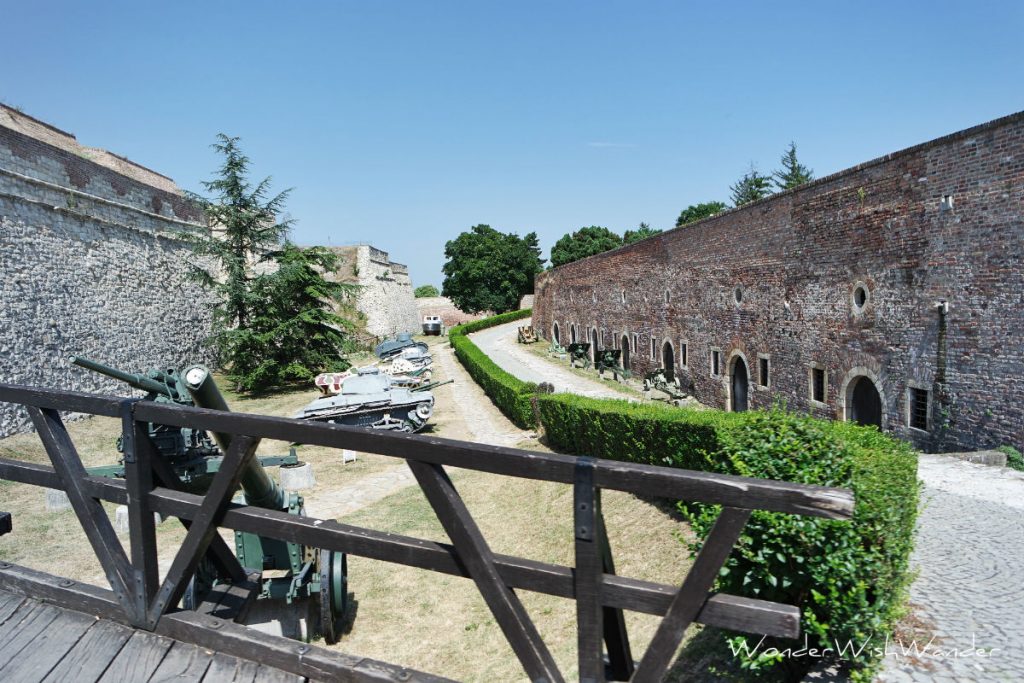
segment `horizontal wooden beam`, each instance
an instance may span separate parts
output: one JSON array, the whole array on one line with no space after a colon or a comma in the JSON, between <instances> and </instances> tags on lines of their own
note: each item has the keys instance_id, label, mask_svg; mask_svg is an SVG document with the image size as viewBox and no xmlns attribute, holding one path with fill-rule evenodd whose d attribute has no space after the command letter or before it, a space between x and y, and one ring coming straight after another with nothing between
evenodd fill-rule
<instances>
[{"instance_id":1,"label":"horizontal wooden beam","mask_svg":"<svg viewBox=\"0 0 1024 683\"><path fill-rule=\"evenodd\" d=\"M428 683L441 683L451 680L442 677L375 660L353 656L261 632L226 620L187 611L165 613L154 632L173 639L276 668L315 680L355 683L393 683L413 681ZM86 584L63 580L59 577L0 561L0 589L117 622L127 623L119 604L110 591Z\"/></svg>"},{"instance_id":2,"label":"horizontal wooden beam","mask_svg":"<svg viewBox=\"0 0 1024 683\"><path fill-rule=\"evenodd\" d=\"M394 433L286 418L209 410L174 404L145 401L136 405L136 419L169 425L381 454L416 461L539 480L573 483L577 457L480 444L429 436ZM595 468L595 483L598 487L651 496L837 519L852 518L854 506L853 493L847 489L800 484L598 459ZM120 399L116 398L30 387L0 384L0 400L39 406L116 416Z\"/></svg>"},{"instance_id":3,"label":"horizontal wooden beam","mask_svg":"<svg viewBox=\"0 0 1024 683\"><path fill-rule=\"evenodd\" d=\"M221 526L300 543L310 547L333 549L372 559L387 561L463 577L469 577L451 545L326 521L233 504L226 512ZM696 621L710 626L782 637L798 637L800 612L795 606L723 594L712 594L704 605ZM495 555L495 562L500 575L509 586L570 599L575 597L573 568L505 555ZM608 574L603 578L602 605L657 615L665 615L678 587ZM192 520L198 511L203 497L158 487L150 495L151 508L162 514ZM60 480L51 468L0 457L0 478L52 488L61 488ZM122 504L128 500L124 481L87 476L81 485L95 497Z\"/></svg>"}]
</instances>

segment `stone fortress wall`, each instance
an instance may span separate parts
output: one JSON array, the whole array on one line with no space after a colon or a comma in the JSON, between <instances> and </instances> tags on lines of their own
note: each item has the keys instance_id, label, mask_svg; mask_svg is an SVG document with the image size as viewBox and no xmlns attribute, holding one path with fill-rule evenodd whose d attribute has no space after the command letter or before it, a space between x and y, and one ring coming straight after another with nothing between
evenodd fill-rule
<instances>
[{"instance_id":1,"label":"stone fortress wall","mask_svg":"<svg viewBox=\"0 0 1024 683\"><path fill-rule=\"evenodd\" d=\"M533 320L536 330L549 339L557 332L562 343L597 339L600 348L625 348L634 373L666 366L704 404L726 409L749 408L767 408L778 402L818 416L872 422L926 450L943 452L1004 445L1024 446L1024 184L1024 113L1018 113L868 162L739 209L544 273L537 278Z\"/></svg>"},{"instance_id":2,"label":"stone fortress wall","mask_svg":"<svg viewBox=\"0 0 1024 683\"><path fill-rule=\"evenodd\" d=\"M357 297L357 307L367 318L367 332L381 338L390 337L402 332L421 332L420 320L417 314L413 288L407 266L390 261L388 253L368 245L359 245L357 249L358 283L362 288Z\"/></svg>"},{"instance_id":3,"label":"stone fortress wall","mask_svg":"<svg viewBox=\"0 0 1024 683\"><path fill-rule=\"evenodd\" d=\"M365 320L365 329L367 334L377 339L383 339L404 332L421 332L412 285L407 266L390 261L388 253L369 245L356 245L329 247L338 258L338 271L327 276L360 287L356 296L356 308Z\"/></svg>"},{"instance_id":4,"label":"stone fortress wall","mask_svg":"<svg viewBox=\"0 0 1024 683\"><path fill-rule=\"evenodd\" d=\"M134 372L157 366L211 361L205 342L211 330L210 297L185 276L191 251L181 239L182 234L205 230L201 211L186 200L170 179L106 151L80 146L74 136L0 105L0 381L125 395L125 385L69 365L67 356L78 353ZM25 411L0 403L0 437L22 429L29 423Z\"/></svg>"}]
</instances>

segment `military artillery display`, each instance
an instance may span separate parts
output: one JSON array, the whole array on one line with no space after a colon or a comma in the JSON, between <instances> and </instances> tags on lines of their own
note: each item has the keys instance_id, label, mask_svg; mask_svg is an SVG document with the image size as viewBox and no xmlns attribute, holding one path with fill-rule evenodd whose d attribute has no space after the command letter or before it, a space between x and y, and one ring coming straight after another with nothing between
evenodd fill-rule
<instances>
[{"instance_id":1,"label":"military artillery display","mask_svg":"<svg viewBox=\"0 0 1024 683\"><path fill-rule=\"evenodd\" d=\"M428 345L423 342L419 342L414 340L411 334L407 333L400 333L393 339L385 341L377 345L374 349L374 354L382 360L387 360L402 353L403 349L419 347L424 353L428 351Z\"/></svg>"},{"instance_id":2,"label":"military artillery display","mask_svg":"<svg viewBox=\"0 0 1024 683\"><path fill-rule=\"evenodd\" d=\"M579 362L581 368L589 368L591 364L589 353L590 348L590 344L585 342L575 342L569 344L566 350L569 356L570 367L577 367L575 363Z\"/></svg>"},{"instance_id":3,"label":"military artillery display","mask_svg":"<svg viewBox=\"0 0 1024 683\"><path fill-rule=\"evenodd\" d=\"M518 343L527 344L531 344L537 342L538 338L532 325L520 326L517 331L517 339Z\"/></svg>"},{"instance_id":4,"label":"military artillery display","mask_svg":"<svg viewBox=\"0 0 1024 683\"><path fill-rule=\"evenodd\" d=\"M603 373L607 371L612 373L614 379L618 381L620 376L627 379L631 376L631 372L621 366L621 357L622 353L621 349L603 349L596 352L595 368L598 372L599 376L603 377Z\"/></svg>"},{"instance_id":5,"label":"military artillery display","mask_svg":"<svg viewBox=\"0 0 1024 683\"><path fill-rule=\"evenodd\" d=\"M260 573L260 590L256 602L274 603L264 611L279 614L290 609L299 613L297 634L305 641L320 632L328 643L337 642L341 635L340 624L347 605L347 561L344 553L311 548L298 544L235 531L236 555L242 566ZM147 430L159 456L170 465L190 492L201 494L206 492L230 445L230 435L189 428L148 423ZM72 356L70 360L74 364L124 382L147 393L145 400L225 411L229 409L208 370L199 364L180 372L176 368L154 369L144 375L127 373L84 358ZM305 517L303 497L281 489L265 470L264 465L298 463L294 452L288 457L252 459L242 472L240 482L245 504ZM228 579L219 575L214 565L204 561L199 566L182 600L187 609L197 606L209 591ZM90 472L99 476L124 477L123 465L104 468L92 468ZM303 615L314 615L316 624L305 624Z\"/></svg>"},{"instance_id":6,"label":"military artillery display","mask_svg":"<svg viewBox=\"0 0 1024 683\"><path fill-rule=\"evenodd\" d=\"M660 391L668 396L670 402L681 406L683 402L689 395L679 387L677 383L668 379L664 370L660 368L644 374L643 387L645 392L650 392L654 390Z\"/></svg>"},{"instance_id":7,"label":"military artillery display","mask_svg":"<svg viewBox=\"0 0 1024 683\"><path fill-rule=\"evenodd\" d=\"M384 430L416 432L425 427L433 412L434 398L429 390L452 381L428 383L411 389L395 386L390 377L375 367L359 368L356 373L342 380L340 394L317 398L296 414L296 418Z\"/></svg>"}]
</instances>

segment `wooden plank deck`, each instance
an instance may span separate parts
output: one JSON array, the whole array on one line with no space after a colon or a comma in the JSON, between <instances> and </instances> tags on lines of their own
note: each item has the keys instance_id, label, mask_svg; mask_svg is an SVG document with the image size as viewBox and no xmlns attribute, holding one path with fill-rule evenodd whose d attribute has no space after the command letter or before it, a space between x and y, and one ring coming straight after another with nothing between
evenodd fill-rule
<instances>
[{"instance_id":1,"label":"wooden plank deck","mask_svg":"<svg viewBox=\"0 0 1024 683\"><path fill-rule=\"evenodd\" d=\"M65 681L114 683L148 681L154 683L162 681L224 683L300 683L309 679L255 662L215 652L159 635L134 629L109 620L62 608L0 590L0 680L24 683Z\"/></svg>"}]
</instances>

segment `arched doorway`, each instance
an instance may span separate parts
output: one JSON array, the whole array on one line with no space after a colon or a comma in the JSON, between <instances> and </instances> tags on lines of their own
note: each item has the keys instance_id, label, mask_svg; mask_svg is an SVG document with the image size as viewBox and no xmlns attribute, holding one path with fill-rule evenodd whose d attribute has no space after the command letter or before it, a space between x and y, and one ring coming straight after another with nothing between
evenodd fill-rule
<instances>
[{"instance_id":1,"label":"arched doorway","mask_svg":"<svg viewBox=\"0 0 1024 683\"><path fill-rule=\"evenodd\" d=\"M628 335L623 334L620 341L621 355L621 361L623 369L628 370L630 369L630 349Z\"/></svg>"},{"instance_id":2,"label":"arched doorway","mask_svg":"<svg viewBox=\"0 0 1024 683\"><path fill-rule=\"evenodd\" d=\"M743 412L748 410L748 400L749 378L747 366L743 358L738 355L734 361L731 374L731 390L730 394L731 402L730 409L734 412Z\"/></svg>"},{"instance_id":3,"label":"arched doorway","mask_svg":"<svg viewBox=\"0 0 1024 683\"><path fill-rule=\"evenodd\" d=\"M575 324L570 324L570 343L576 343L577 339L577 332Z\"/></svg>"},{"instance_id":4,"label":"arched doorway","mask_svg":"<svg viewBox=\"0 0 1024 683\"><path fill-rule=\"evenodd\" d=\"M555 343L560 345L560 331L558 323L554 321L552 329L552 336Z\"/></svg>"},{"instance_id":5,"label":"arched doorway","mask_svg":"<svg viewBox=\"0 0 1024 683\"><path fill-rule=\"evenodd\" d=\"M881 429L882 425L882 403L880 395L873 381L868 376L860 376L850 383L847 392L848 419L863 425L873 425Z\"/></svg>"},{"instance_id":6,"label":"arched doorway","mask_svg":"<svg viewBox=\"0 0 1024 683\"><path fill-rule=\"evenodd\" d=\"M590 338L591 347L590 354L592 362L596 362L597 358L598 346L598 341L599 337L597 329L593 328L591 331L591 340Z\"/></svg>"},{"instance_id":7,"label":"arched doorway","mask_svg":"<svg viewBox=\"0 0 1024 683\"><path fill-rule=\"evenodd\" d=\"M675 382L674 367L674 350L670 341L665 341L662 347L662 366L666 380L669 382Z\"/></svg>"}]
</instances>

